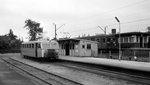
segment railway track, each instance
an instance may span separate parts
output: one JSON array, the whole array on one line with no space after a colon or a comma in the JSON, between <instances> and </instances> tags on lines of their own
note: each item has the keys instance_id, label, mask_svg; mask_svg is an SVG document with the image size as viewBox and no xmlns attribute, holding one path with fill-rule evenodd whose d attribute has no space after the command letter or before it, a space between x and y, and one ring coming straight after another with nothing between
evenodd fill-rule
<instances>
[{"instance_id":1,"label":"railway track","mask_svg":"<svg viewBox=\"0 0 150 85\"><path fill-rule=\"evenodd\" d=\"M36 79L40 80L45 83L49 85L84 85L82 84L77 82L70 79L65 78L58 75L54 74L48 72L35 67L29 65L18 61L10 58L0 58L10 65L17 68L22 71L28 74L33 77L38 78Z\"/></svg>"},{"instance_id":2,"label":"railway track","mask_svg":"<svg viewBox=\"0 0 150 85\"><path fill-rule=\"evenodd\" d=\"M138 83L136 82L143 84L150 85L150 72L144 72L133 70L126 69L114 67L105 66L101 65L96 65L84 63L76 62L67 61L65 60L66 61L61 60L61 62L54 63L52 64L66 67L71 68L77 70L85 71L90 72L97 74L108 76L119 78L135 82Z\"/></svg>"}]
</instances>

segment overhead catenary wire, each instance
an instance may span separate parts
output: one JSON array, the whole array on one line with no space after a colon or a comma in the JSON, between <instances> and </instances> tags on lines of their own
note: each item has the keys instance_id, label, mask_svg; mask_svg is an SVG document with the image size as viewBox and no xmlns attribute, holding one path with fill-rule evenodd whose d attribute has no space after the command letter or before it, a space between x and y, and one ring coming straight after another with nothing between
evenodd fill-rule
<instances>
[{"instance_id":1,"label":"overhead catenary wire","mask_svg":"<svg viewBox=\"0 0 150 85\"><path fill-rule=\"evenodd\" d=\"M138 1L134 3L128 4L125 5L117 8L112 9L108 11L102 13L107 13L112 12L125 8L129 8L129 7L137 5L147 1L150 1L148 0L140 0L142 1Z\"/></svg>"},{"instance_id":2,"label":"overhead catenary wire","mask_svg":"<svg viewBox=\"0 0 150 85\"><path fill-rule=\"evenodd\" d=\"M120 24L125 24L123 25L128 24L129 24L137 22L148 21L150 20L150 18L143 18L145 19L140 19L132 21L123 22ZM91 27L87 29L84 29L80 30L82 29L73 31L69 32L71 33L75 33L81 31L96 30L92 28L96 28L96 25L95 27ZM119 25L117 23L115 24L111 24L107 25L108 26L114 26ZM105 27L106 25L102 25L104 26L100 26L102 27Z\"/></svg>"},{"instance_id":3,"label":"overhead catenary wire","mask_svg":"<svg viewBox=\"0 0 150 85\"><path fill-rule=\"evenodd\" d=\"M134 3L127 4L117 8L111 9L105 12L99 13L102 14L105 13L103 14L113 12L123 9L135 6L143 3L148 1L150 0L140 0L142 1L138 1ZM145 18L141 19L135 20L124 22L120 23L123 25L129 24L137 22L146 21L150 20L150 18ZM83 31L96 30L93 28L97 28L93 26L85 29L81 29L68 32L71 34L72 34L76 33L80 31L80 32ZM108 27L113 26L119 25L117 23L115 24L108 24L107 26L110 26ZM105 27L106 25L100 25L101 27ZM113 18L109 19L109 20L113 20L111 19ZM123 17L128 17L126 16L125 16Z\"/></svg>"},{"instance_id":4,"label":"overhead catenary wire","mask_svg":"<svg viewBox=\"0 0 150 85\"><path fill-rule=\"evenodd\" d=\"M142 3L150 0L140 0L142 1L138 1L134 3L128 4L125 5L117 8L111 9L109 11L103 12L104 14L110 12L112 12L113 10L113 12L124 8L128 8L132 6L139 5L137 4L142 4ZM111 25L107 25L109 26L118 25L116 24L109 24ZM122 23L120 24L130 23L130 20L129 22ZM113 18L109 19L109 20L113 20L111 19ZM86 28L85 30L87 30ZM102 13L101 12L101 14L102 14ZM143 21L143 20L142 19L142 21ZM106 26L106 25L105 24L105 26ZM102 25L102 27L103 27L103 26ZM79 29L79 31L80 31L80 30ZM83 31L84 31L84 30L83 29Z\"/></svg>"}]
</instances>

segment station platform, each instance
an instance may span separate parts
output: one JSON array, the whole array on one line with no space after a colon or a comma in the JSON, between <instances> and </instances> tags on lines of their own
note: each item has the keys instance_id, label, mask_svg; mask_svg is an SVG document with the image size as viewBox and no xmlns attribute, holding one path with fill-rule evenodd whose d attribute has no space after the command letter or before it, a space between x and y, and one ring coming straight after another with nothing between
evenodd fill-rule
<instances>
[{"instance_id":1,"label":"station platform","mask_svg":"<svg viewBox=\"0 0 150 85\"><path fill-rule=\"evenodd\" d=\"M95 64L100 65L104 65L109 66L122 68L135 70L144 71L150 72L150 62L145 62L131 61L124 60L112 59L101 58L87 57L78 57L68 56L64 56L60 55L59 58L59 59L64 60L72 61L86 63Z\"/></svg>"},{"instance_id":2,"label":"station platform","mask_svg":"<svg viewBox=\"0 0 150 85\"><path fill-rule=\"evenodd\" d=\"M29 79L22 75L11 69L10 68L4 61L0 59L0 85L37 85Z\"/></svg>"}]
</instances>

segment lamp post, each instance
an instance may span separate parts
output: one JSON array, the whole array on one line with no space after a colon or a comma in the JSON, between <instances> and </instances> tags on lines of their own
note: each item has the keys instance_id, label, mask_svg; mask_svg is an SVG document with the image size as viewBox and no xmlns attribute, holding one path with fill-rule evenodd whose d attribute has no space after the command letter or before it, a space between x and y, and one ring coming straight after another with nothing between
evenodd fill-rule
<instances>
[{"instance_id":1,"label":"lamp post","mask_svg":"<svg viewBox=\"0 0 150 85\"><path fill-rule=\"evenodd\" d=\"M119 19L116 17L115 18L119 24L119 60L121 60L121 35L120 34L121 28Z\"/></svg>"}]
</instances>

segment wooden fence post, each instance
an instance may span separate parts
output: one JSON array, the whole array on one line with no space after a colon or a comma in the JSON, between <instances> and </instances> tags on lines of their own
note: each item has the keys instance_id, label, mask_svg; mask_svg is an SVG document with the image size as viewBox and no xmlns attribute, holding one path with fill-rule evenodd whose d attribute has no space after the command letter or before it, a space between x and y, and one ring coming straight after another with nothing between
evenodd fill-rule
<instances>
[{"instance_id":1,"label":"wooden fence post","mask_svg":"<svg viewBox=\"0 0 150 85\"><path fill-rule=\"evenodd\" d=\"M150 50L149 52L149 63L150 61Z\"/></svg>"},{"instance_id":2,"label":"wooden fence post","mask_svg":"<svg viewBox=\"0 0 150 85\"><path fill-rule=\"evenodd\" d=\"M101 51L101 57L102 55L102 49Z\"/></svg>"},{"instance_id":3,"label":"wooden fence post","mask_svg":"<svg viewBox=\"0 0 150 85\"><path fill-rule=\"evenodd\" d=\"M112 58L111 51L109 51L109 58Z\"/></svg>"}]
</instances>

